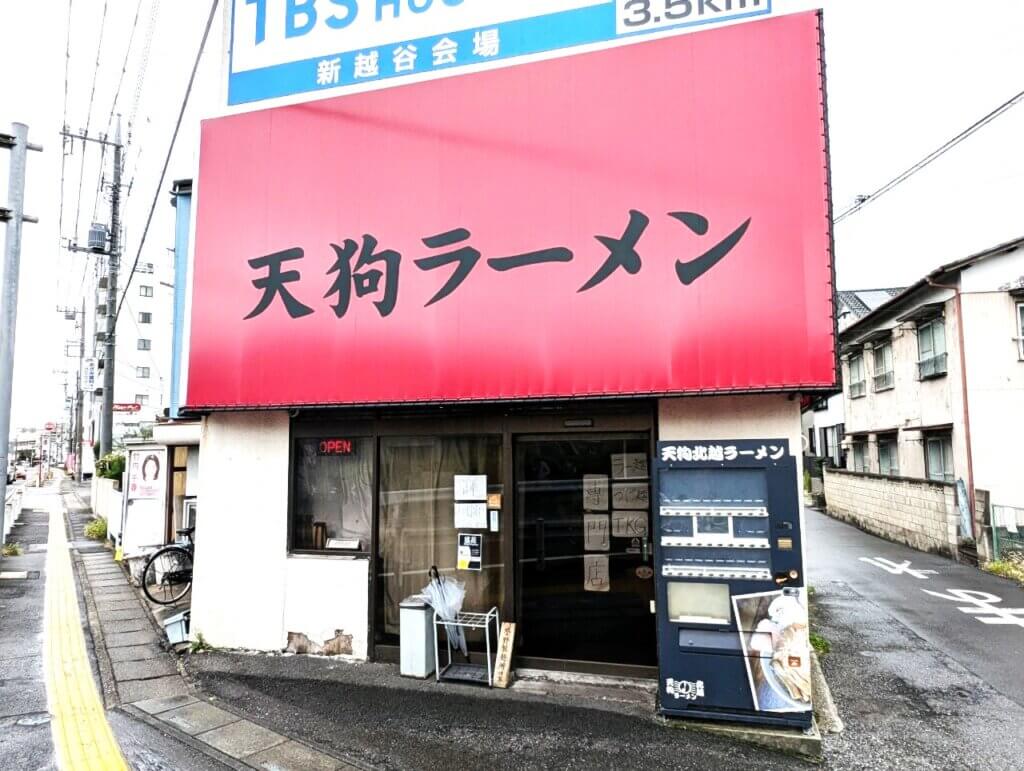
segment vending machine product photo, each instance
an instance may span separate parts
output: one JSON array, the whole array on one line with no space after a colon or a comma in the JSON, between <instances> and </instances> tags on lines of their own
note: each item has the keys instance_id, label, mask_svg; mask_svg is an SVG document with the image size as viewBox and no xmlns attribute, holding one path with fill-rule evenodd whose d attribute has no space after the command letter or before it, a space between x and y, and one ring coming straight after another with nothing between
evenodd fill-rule
<instances>
[{"instance_id":1,"label":"vending machine product photo","mask_svg":"<svg viewBox=\"0 0 1024 771\"><path fill-rule=\"evenodd\" d=\"M806 728L812 723L807 595L802 558L802 523L797 461L786 438L658 442L656 463L656 600L659 652L659 704L663 715Z\"/></svg>"}]
</instances>

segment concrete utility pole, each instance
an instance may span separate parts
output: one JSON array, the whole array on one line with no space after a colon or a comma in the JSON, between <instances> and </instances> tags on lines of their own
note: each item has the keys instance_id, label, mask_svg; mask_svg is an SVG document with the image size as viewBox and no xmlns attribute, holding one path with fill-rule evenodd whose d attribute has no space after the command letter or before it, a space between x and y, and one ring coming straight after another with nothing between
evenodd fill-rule
<instances>
[{"instance_id":1,"label":"concrete utility pole","mask_svg":"<svg viewBox=\"0 0 1024 771\"><path fill-rule=\"evenodd\" d=\"M103 374L103 401L100 431L100 456L102 457L112 452L113 413L116 343L115 336L116 312L118 300L117 294L120 251L119 235L120 223L120 194L122 163L121 122L118 115L113 151L114 168L111 195L111 221L110 244L108 258L108 286L107 284L105 351Z\"/></svg>"},{"instance_id":2,"label":"concrete utility pole","mask_svg":"<svg viewBox=\"0 0 1024 771\"><path fill-rule=\"evenodd\" d=\"M114 382L115 356L115 314L117 307L117 283L120 253L120 196L123 146L121 140L121 118L118 114L114 141L109 141L106 136L96 137L62 131L63 136L113 147L114 168L111 195L111 226L109 247L107 253L108 259L106 313L107 322L104 337L103 384L103 397L99 431L100 457L110 453L112 449ZM69 251L86 251L75 245L70 247Z\"/></svg>"},{"instance_id":3,"label":"concrete utility pole","mask_svg":"<svg viewBox=\"0 0 1024 771\"><path fill-rule=\"evenodd\" d=\"M82 368L84 363L85 347L85 322L86 300L83 295L81 313L79 320L80 329L79 362L76 378L75 420L72 432L74 445L75 471L75 481L80 484L82 480L83 458L82 442L83 438L83 395Z\"/></svg>"},{"instance_id":4,"label":"concrete utility pole","mask_svg":"<svg viewBox=\"0 0 1024 771\"><path fill-rule=\"evenodd\" d=\"M13 123L13 134L0 134L0 146L11 151L8 191L7 208L0 208L0 221L6 222L6 231L2 270L0 277L0 365L0 463L3 467L3 473L0 477L0 534L4 529L7 468L8 464L15 339L22 226L24 221L39 222L36 218L24 215L24 189L28 150L41 151L41 147L27 143L28 128L25 124Z\"/></svg>"}]
</instances>

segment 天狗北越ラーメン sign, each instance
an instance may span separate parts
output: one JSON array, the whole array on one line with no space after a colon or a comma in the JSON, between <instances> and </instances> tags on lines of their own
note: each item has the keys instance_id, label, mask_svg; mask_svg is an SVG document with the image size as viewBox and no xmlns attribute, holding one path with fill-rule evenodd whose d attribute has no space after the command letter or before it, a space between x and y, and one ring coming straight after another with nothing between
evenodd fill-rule
<instances>
[{"instance_id":1,"label":"\u5929\u72d7\u5317\u8d8a\u30e9\u30fc\u30e1\u30f3 sign","mask_svg":"<svg viewBox=\"0 0 1024 771\"><path fill-rule=\"evenodd\" d=\"M613 41L625 37L718 24L771 13L771 0L506 0L232 0L228 103L233 105L355 87L372 82L414 76L431 76L529 55Z\"/></svg>"}]
</instances>

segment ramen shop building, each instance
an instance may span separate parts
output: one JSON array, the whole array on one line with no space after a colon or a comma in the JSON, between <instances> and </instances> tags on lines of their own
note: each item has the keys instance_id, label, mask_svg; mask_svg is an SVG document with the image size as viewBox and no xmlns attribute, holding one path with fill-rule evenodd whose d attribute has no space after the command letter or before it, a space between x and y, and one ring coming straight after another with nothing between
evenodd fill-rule
<instances>
[{"instance_id":1,"label":"ramen shop building","mask_svg":"<svg viewBox=\"0 0 1024 771\"><path fill-rule=\"evenodd\" d=\"M514 666L653 676L658 663L653 479L658 442L715 447L740 440L785 440L785 455L801 460L800 395L834 390L836 379L827 156L819 15L810 13L209 120L203 124L197 203L186 409L203 420L191 633L217 647L279 651L291 645L372 660L396 660L400 601L425 587L430 566L465 583L467 610L498 608L502 620L517 622ZM479 563L459 564L460 533L479 535ZM455 477L474 477L475 492L459 491Z\"/></svg>"}]
</instances>

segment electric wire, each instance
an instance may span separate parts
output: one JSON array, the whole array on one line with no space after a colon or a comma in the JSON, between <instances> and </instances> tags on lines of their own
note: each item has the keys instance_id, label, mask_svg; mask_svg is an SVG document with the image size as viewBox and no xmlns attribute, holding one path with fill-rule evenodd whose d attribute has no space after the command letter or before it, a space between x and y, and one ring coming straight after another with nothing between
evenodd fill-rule
<instances>
[{"instance_id":1,"label":"electric wire","mask_svg":"<svg viewBox=\"0 0 1024 771\"><path fill-rule=\"evenodd\" d=\"M135 36L141 11L143 0L138 0L137 6L122 65L115 90L110 112L103 137L109 136L127 68L133 43ZM103 174L106 150L107 144L101 144L99 172L92 214L92 220L96 221L103 184Z\"/></svg>"},{"instance_id":2,"label":"electric wire","mask_svg":"<svg viewBox=\"0 0 1024 771\"><path fill-rule=\"evenodd\" d=\"M859 197L855 203L834 218L834 224L837 224L887 192L891 190L937 159L970 136L1017 104L1024 100L1024 90L1013 96L979 119L955 136L870 194Z\"/></svg>"},{"instance_id":3,"label":"electric wire","mask_svg":"<svg viewBox=\"0 0 1024 771\"><path fill-rule=\"evenodd\" d=\"M62 121L62 132L68 132L67 118L69 91L70 49L71 28L73 0L68 0L65 55L64 86ZM67 156L66 148L69 141L68 136L62 135L62 153L59 197L58 238L58 251L62 248L64 208L65 179ZM58 274L58 296L60 296L60 278L65 272L61 270ZM73 150L73 140L70 141Z\"/></svg>"},{"instance_id":4,"label":"electric wire","mask_svg":"<svg viewBox=\"0 0 1024 771\"><path fill-rule=\"evenodd\" d=\"M194 62L184 96L181 103L176 123L170 141L159 178L155 186L153 198L142 233L132 267L124 284L124 289L115 313L112 326L115 331L118 318L137 268L164 182L171 157L197 73L201 59L216 13L220 0L212 0L209 14Z\"/></svg>"},{"instance_id":5,"label":"electric wire","mask_svg":"<svg viewBox=\"0 0 1024 771\"><path fill-rule=\"evenodd\" d=\"M96 84L98 76L104 37L108 0L104 0L94 71L87 112L86 123L82 136L88 136L91 122L91 114L94 101ZM81 207L81 198L84 174L86 142L83 138L82 144L83 148L77 199L74 237L77 242L79 230Z\"/></svg>"}]
</instances>

